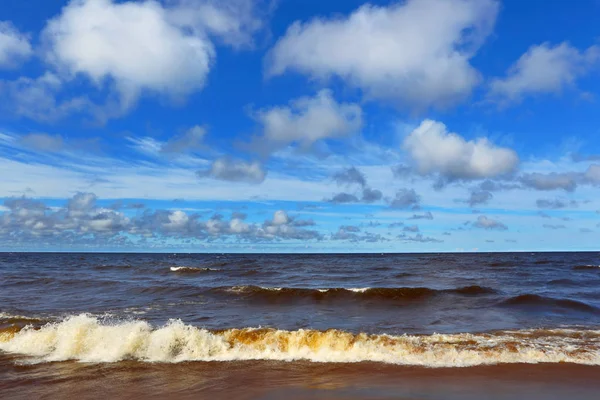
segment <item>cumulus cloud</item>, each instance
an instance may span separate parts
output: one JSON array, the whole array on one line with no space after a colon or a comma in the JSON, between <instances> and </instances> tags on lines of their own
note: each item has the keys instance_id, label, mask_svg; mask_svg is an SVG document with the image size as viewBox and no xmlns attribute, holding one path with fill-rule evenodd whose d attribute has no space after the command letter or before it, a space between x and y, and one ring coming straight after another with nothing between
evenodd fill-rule
<instances>
[{"instance_id":1,"label":"cumulus cloud","mask_svg":"<svg viewBox=\"0 0 600 400\"><path fill-rule=\"evenodd\" d=\"M342 225L344 226L340 226L339 229L348 232L354 232L352 233L360 232L361 228L357 226L347 225Z\"/></svg>"},{"instance_id":2,"label":"cumulus cloud","mask_svg":"<svg viewBox=\"0 0 600 400\"><path fill-rule=\"evenodd\" d=\"M381 200L383 196L382 192L376 189L366 187L362 191L361 197L353 194L343 192L336 194L330 199L326 199L326 201L339 204L346 203L372 203Z\"/></svg>"},{"instance_id":3,"label":"cumulus cloud","mask_svg":"<svg viewBox=\"0 0 600 400\"><path fill-rule=\"evenodd\" d=\"M18 31L18 30L10 21L0 21L0 68L14 68L28 58L33 52L28 36Z\"/></svg>"},{"instance_id":4,"label":"cumulus cloud","mask_svg":"<svg viewBox=\"0 0 600 400\"><path fill-rule=\"evenodd\" d=\"M309 240L320 240L323 236L315 230L304 229L300 227L308 225L300 220L296 220L288 215L284 210L277 210L274 214L272 219L266 221L256 234L259 237L282 239Z\"/></svg>"},{"instance_id":5,"label":"cumulus cloud","mask_svg":"<svg viewBox=\"0 0 600 400\"><path fill-rule=\"evenodd\" d=\"M57 245L66 246L83 244L103 246L116 245L124 241L133 246L137 240L159 239L172 238L177 239L222 240L234 239L244 242L258 242L278 240L321 240L321 234L314 230L309 230L304 227L314 226L314 221L298 219L290 216L283 210L276 211L271 219L266 220L262 225L245 222L241 215L232 215L230 220L225 220L219 213L203 221L200 215L179 210L155 210L147 209L131 218L113 207L109 208L99 207L95 193L77 193L61 207L49 207L41 201L23 197L6 199L4 203L5 211L0 213L0 238L5 246L31 246L32 241L42 247L46 245Z\"/></svg>"},{"instance_id":6,"label":"cumulus cloud","mask_svg":"<svg viewBox=\"0 0 600 400\"><path fill-rule=\"evenodd\" d=\"M423 214L414 214L410 217L407 219L412 220L422 220L420 219L427 220L433 220L433 214L429 211L428 211Z\"/></svg>"},{"instance_id":7,"label":"cumulus cloud","mask_svg":"<svg viewBox=\"0 0 600 400\"><path fill-rule=\"evenodd\" d=\"M362 197L362 201L366 203L370 203L378 201L382 199L382 193L380 190L369 188L364 188L363 190Z\"/></svg>"},{"instance_id":8,"label":"cumulus cloud","mask_svg":"<svg viewBox=\"0 0 600 400\"><path fill-rule=\"evenodd\" d=\"M404 234L402 234L398 235L398 238L405 242L431 243L441 243L444 241L435 238L423 236L420 232L417 235L411 236Z\"/></svg>"},{"instance_id":9,"label":"cumulus cloud","mask_svg":"<svg viewBox=\"0 0 600 400\"><path fill-rule=\"evenodd\" d=\"M64 7L60 15L49 21L42 34L46 47L45 59L66 76L84 75L99 85L110 79L120 97L121 107L126 110L132 107L143 90L171 96L175 98L186 95L203 87L215 55L212 43L203 35L188 32L170 19L168 10L156 2L115 2L111 0L74 0Z\"/></svg>"},{"instance_id":10,"label":"cumulus cloud","mask_svg":"<svg viewBox=\"0 0 600 400\"><path fill-rule=\"evenodd\" d=\"M259 143L254 147L270 151L284 147L290 144L296 144L305 149L310 147L319 140L345 137L357 132L362 126L362 108L356 103L339 103L334 99L331 90L321 90L313 97L303 97L291 101L289 105L263 109L256 112L254 116L263 128L263 135L255 140Z\"/></svg>"},{"instance_id":11,"label":"cumulus cloud","mask_svg":"<svg viewBox=\"0 0 600 400\"><path fill-rule=\"evenodd\" d=\"M50 152L60 152L65 148L65 144L62 136L58 135L53 135L45 133L33 133L29 134L23 135L18 139L20 144L26 147L37 151Z\"/></svg>"},{"instance_id":12,"label":"cumulus cloud","mask_svg":"<svg viewBox=\"0 0 600 400\"><path fill-rule=\"evenodd\" d=\"M403 188L398 190L394 198L390 200L390 207L395 208L402 209L407 208L411 208L415 209L419 207L420 200L420 196L416 193L414 189L409 189Z\"/></svg>"},{"instance_id":13,"label":"cumulus cloud","mask_svg":"<svg viewBox=\"0 0 600 400\"><path fill-rule=\"evenodd\" d=\"M508 190L519 189L523 186L515 183L511 183L494 181L487 179L479 184L479 190L486 191L490 192Z\"/></svg>"},{"instance_id":14,"label":"cumulus cloud","mask_svg":"<svg viewBox=\"0 0 600 400\"><path fill-rule=\"evenodd\" d=\"M360 202L365 203L372 203L381 200L383 196L382 191L368 187L364 174L355 167L351 167L337 172L331 178L340 185L358 185L362 187L362 194L340 193L335 195L330 199L325 200L327 201L337 203L356 203Z\"/></svg>"},{"instance_id":15,"label":"cumulus cloud","mask_svg":"<svg viewBox=\"0 0 600 400\"><path fill-rule=\"evenodd\" d=\"M48 67L47 71L38 77L23 76L11 81L0 81L0 90L3 94L3 108L13 114L45 122L50 122L76 113L101 124L109 119L122 116L133 108L141 96L147 94L181 103L189 94L202 90L216 57L213 39L236 48L252 47L253 36L264 28L264 20L272 8L260 0L234 0L223 2L212 0L119 1L115 0L70 0L58 15L48 21L41 34L42 44L40 52ZM0 67L6 64L5 56L12 54L11 61L32 52L27 39L6 23L0 23ZM83 81L88 81L99 91L100 96L71 96L69 90Z\"/></svg>"},{"instance_id":16,"label":"cumulus cloud","mask_svg":"<svg viewBox=\"0 0 600 400\"><path fill-rule=\"evenodd\" d=\"M393 176L398 179L402 179L406 178L412 174L412 170L410 166L403 164L398 164L400 165L392 166L391 168Z\"/></svg>"},{"instance_id":17,"label":"cumulus cloud","mask_svg":"<svg viewBox=\"0 0 600 400\"><path fill-rule=\"evenodd\" d=\"M544 191L561 189L572 193L577 187L578 174L568 172L564 173L554 173L531 173L523 174L520 178L521 183L526 187Z\"/></svg>"},{"instance_id":18,"label":"cumulus cloud","mask_svg":"<svg viewBox=\"0 0 600 400\"><path fill-rule=\"evenodd\" d=\"M583 52L563 41L563 43L553 46L547 43L530 47L509 70L505 78L497 78L491 81L488 98L501 104L517 103L527 96L552 93L560 93L566 88L575 84L576 80L590 71L591 67L600 60L600 46L592 46Z\"/></svg>"},{"instance_id":19,"label":"cumulus cloud","mask_svg":"<svg viewBox=\"0 0 600 400\"><path fill-rule=\"evenodd\" d=\"M473 224L473 226L478 228L490 230L506 230L508 229L506 225L496 220L489 218L485 216L481 215L477 219Z\"/></svg>"},{"instance_id":20,"label":"cumulus cloud","mask_svg":"<svg viewBox=\"0 0 600 400\"><path fill-rule=\"evenodd\" d=\"M491 192L483 190L475 190L470 193L470 197L465 201L472 207L473 207L480 204L486 204L493 198L493 194Z\"/></svg>"},{"instance_id":21,"label":"cumulus cloud","mask_svg":"<svg viewBox=\"0 0 600 400\"><path fill-rule=\"evenodd\" d=\"M485 138L468 141L457 134L449 132L443 123L425 119L420 125L405 138L403 146L414 162L418 173L422 175L438 173L442 179L453 180L465 180L489 178L509 174L515 170L519 162L518 156L513 150L497 146Z\"/></svg>"},{"instance_id":22,"label":"cumulus cloud","mask_svg":"<svg viewBox=\"0 0 600 400\"><path fill-rule=\"evenodd\" d=\"M354 242L361 242L372 243L388 241L389 240L380 234L376 234L369 232L359 233L360 231L359 227L349 226L340 226L337 232L333 233L330 237L330 240L336 240Z\"/></svg>"},{"instance_id":23,"label":"cumulus cloud","mask_svg":"<svg viewBox=\"0 0 600 400\"><path fill-rule=\"evenodd\" d=\"M214 36L223 43L237 48L252 47L254 43L254 35L264 27L266 18L273 7L271 2L258 0L229 0L225 2L218 0L168 0L167 2L171 7L167 8L169 20L176 25L195 31L198 36L205 32Z\"/></svg>"},{"instance_id":24,"label":"cumulus cloud","mask_svg":"<svg viewBox=\"0 0 600 400\"><path fill-rule=\"evenodd\" d=\"M335 195L330 199L326 201L338 204L349 203L355 203L359 202L359 198L357 196L347 193L342 192Z\"/></svg>"},{"instance_id":25,"label":"cumulus cloud","mask_svg":"<svg viewBox=\"0 0 600 400\"><path fill-rule=\"evenodd\" d=\"M339 77L351 86L360 88L367 98L389 101L398 105L421 109L433 106L444 107L455 103L467 97L480 80L480 75L470 64L470 60L493 28L498 10L498 2L491 0L411 0L384 7L365 4L347 17L326 19L316 18L305 23L296 22L289 27L286 33L276 44L267 57L266 72L268 76L280 75L289 70L297 71L316 79L325 80L331 77Z\"/></svg>"},{"instance_id":26,"label":"cumulus cloud","mask_svg":"<svg viewBox=\"0 0 600 400\"><path fill-rule=\"evenodd\" d=\"M104 116L87 97L83 96L62 99L57 97L62 87L62 81L55 73L47 72L37 78L21 77L12 81L0 81L0 92L3 100L0 105L5 112L43 122L52 122L74 113L84 113L92 116L96 119L104 119Z\"/></svg>"},{"instance_id":27,"label":"cumulus cloud","mask_svg":"<svg viewBox=\"0 0 600 400\"><path fill-rule=\"evenodd\" d=\"M575 200L569 201L558 199L539 199L535 201L538 208L551 209L559 209L566 208L570 206L573 207L577 207L578 203Z\"/></svg>"},{"instance_id":28,"label":"cumulus cloud","mask_svg":"<svg viewBox=\"0 0 600 400\"><path fill-rule=\"evenodd\" d=\"M227 158L221 158L214 161L208 170L201 170L196 173L199 178L209 177L215 179L227 181L252 183L257 184L263 182L266 176L266 173L260 163L256 161L252 162L247 162L239 160Z\"/></svg>"},{"instance_id":29,"label":"cumulus cloud","mask_svg":"<svg viewBox=\"0 0 600 400\"><path fill-rule=\"evenodd\" d=\"M164 153L182 153L194 151L203 148L203 140L207 130L201 126L194 126L186 130L183 134L172 138L161 147L160 151Z\"/></svg>"},{"instance_id":30,"label":"cumulus cloud","mask_svg":"<svg viewBox=\"0 0 600 400\"><path fill-rule=\"evenodd\" d=\"M341 185L348 185L357 184L363 187L367 186L366 185L366 179L363 173L359 171L356 167L351 167L335 173L332 177L334 181Z\"/></svg>"},{"instance_id":31,"label":"cumulus cloud","mask_svg":"<svg viewBox=\"0 0 600 400\"><path fill-rule=\"evenodd\" d=\"M414 233L419 232L419 228L418 225L411 225L409 226L405 226L403 229L404 232L412 232Z\"/></svg>"}]
</instances>

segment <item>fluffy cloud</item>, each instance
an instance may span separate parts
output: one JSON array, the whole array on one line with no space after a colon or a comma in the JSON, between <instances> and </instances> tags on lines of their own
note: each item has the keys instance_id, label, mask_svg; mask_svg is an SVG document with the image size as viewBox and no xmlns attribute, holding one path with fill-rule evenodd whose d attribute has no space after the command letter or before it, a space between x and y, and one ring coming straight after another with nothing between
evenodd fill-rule
<instances>
[{"instance_id":1,"label":"fluffy cloud","mask_svg":"<svg viewBox=\"0 0 600 400\"><path fill-rule=\"evenodd\" d=\"M353 226L340 226L337 232L331 235L330 238L332 240L339 241L360 242L372 243L388 241L388 240L380 234L376 234L369 232L360 233L360 228Z\"/></svg>"},{"instance_id":2,"label":"fluffy cloud","mask_svg":"<svg viewBox=\"0 0 600 400\"><path fill-rule=\"evenodd\" d=\"M106 118L105 112L99 112L87 97L83 96L64 99L58 97L62 87L62 81L55 73L48 72L36 78L21 77L12 81L0 81L0 91L3 100L0 104L0 108L8 113L43 122L52 122L73 113L85 113L91 115L96 119L101 120Z\"/></svg>"},{"instance_id":3,"label":"fluffy cloud","mask_svg":"<svg viewBox=\"0 0 600 400\"><path fill-rule=\"evenodd\" d=\"M264 27L264 19L272 7L267 1L255 0L229 0L225 2L218 0L169 0L166 2L172 6L168 8L169 20L182 27L195 31L199 35L205 32L214 36L222 42L237 48L253 46L253 35Z\"/></svg>"},{"instance_id":4,"label":"fluffy cloud","mask_svg":"<svg viewBox=\"0 0 600 400\"><path fill-rule=\"evenodd\" d=\"M404 139L403 147L409 154L415 163L417 171L422 175L437 173L444 179L453 180L464 180L489 178L509 174L515 170L519 161L517 154L513 150L494 145L485 138L468 141L457 134L449 132L443 123L430 120L425 120Z\"/></svg>"},{"instance_id":5,"label":"fluffy cloud","mask_svg":"<svg viewBox=\"0 0 600 400\"><path fill-rule=\"evenodd\" d=\"M367 203L372 203L381 200L383 196L382 191L368 187L366 179L363 173L354 167L351 167L335 173L331 178L340 185L358 185L362 187L362 193L357 195L348 193L341 193L334 195L331 199L325 200L334 203L356 203L360 202Z\"/></svg>"},{"instance_id":6,"label":"fluffy cloud","mask_svg":"<svg viewBox=\"0 0 600 400\"><path fill-rule=\"evenodd\" d=\"M352 167L345 169L336 173L331 177L336 182L341 185L348 185L357 184L363 187L367 186L366 185L366 179L363 173L359 171L356 167Z\"/></svg>"},{"instance_id":7,"label":"fluffy cloud","mask_svg":"<svg viewBox=\"0 0 600 400\"><path fill-rule=\"evenodd\" d=\"M347 17L327 19L317 18L305 23L296 22L290 26L286 33L276 44L267 58L267 76L282 75L288 70L294 70L318 79L327 79L333 76L340 77L350 85L361 89L366 97L385 100L412 108L425 108L431 106L448 106L468 96L473 88L480 80L479 73L470 65L469 60L493 28L498 9L498 2L491 0L411 0L384 7L366 4Z\"/></svg>"},{"instance_id":8,"label":"fluffy cloud","mask_svg":"<svg viewBox=\"0 0 600 400\"><path fill-rule=\"evenodd\" d=\"M444 241L435 238L423 236L421 233L419 233L413 236L409 236L405 234L401 234L397 237L405 242L429 243L441 243Z\"/></svg>"},{"instance_id":9,"label":"fluffy cloud","mask_svg":"<svg viewBox=\"0 0 600 400\"><path fill-rule=\"evenodd\" d=\"M125 110L133 106L142 91L149 91L167 95L177 98L186 95L203 87L214 56L214 47L204 35L190 33L170 19L169 11L156 2L115 2L111 0L73 0L63 9L61 14L48 22L43 34L46 45L46 59L66 76L84 75L99 86L110 78L120 96L120 105Z\"/></svg>"},{"instance_id":10,"label":"fluffy cloud","mask_svg":"<svg viewBox=\"0 0 600 400\"><path fill-rule=\"evenodd\" d=\"M503 104L520 102L525 96L552 93L559 93L567 87L572 86L579 77L587 73L594 64L600 60L600 46L593 46L582 52L563 41L560 45L552 46L548 43L530 47L509 70L506 77L494 79L491 83L488 98Z\"/></svg>"},{"instance_id":11,"label":"fluffy cloud","mask_svg":"<svg viewBox=\"0 0 600 400\"><path fill-rule=\"evenodd\" d=\"M248 162L226 158L221 158L214 161L209 170L202 170L197 172L198 178L209 177L216 179L235 182L244 182L257 184L263 182L266 176L266 173L260 163L256 161L252 162Z\"/></svg>"},{"instance_id":12,"label":"fluffy cloud","mask_svg":"<svg viewBox=\"0 0 600 400\"><path fill-rule=\"evenodd\" d=\"M367 203L372 203L381 200L383 196L382 192L376 189L366 187L362 190L362 194L360 198L354 194L346 193L342 192L335 195L330 199L326 200L326 201L339 204L344 203L360 203L358 202Z\"/></svg>"},{"instance_id":13,"label":"fluffy cloud","mask_svg":"<svg viewBox=\"0 0 600 400\"><path fill-rule=\"evenodd\" d=\"M566 172L567 173L549 173L545 174L541 173L530 173L522 175L520 179L521 183L525 186L531 188L544 191L561 189L572 193L577 187L578 174Z\"/></svg>"},{"instance_id":14,"label":"fluffy cloud","mask_svg":"<svg viewBox=\"0 0 600 400\"><path fill-rule=\"evenodd\" d=\"M9 21L0 21L0 68L13 68L32 55L32 49L28 37L20 32Z\"/></svg>"},{"instance_id":15,"label":"fluffy cloud","mask_svg":"<svg viewBox=\"0 0 600 400\"><path fill-rule=\"evenodd\" d=\"M433 220L433 214L429 211L428 211L423 214L414 214L410 217L407 219L412 220Z\"/></svg>"},{"instance_id":16,"label":"fluffy cloud","mask_svg":"<svg viewBox=\"0 0 600 400\"><path fill-rule=\"evenodd\" d=\"M271 239L275 238L280 239L287 239L306 240L321 239L321 235L315 230L302 229L301 226L305 226L307 224L290 217L284 210L277 210L274 214L272 219L266 221L256 234L257 236Z\"/></svg>"},{"instance_id":17,"label":"fluffy cloud","mask_svg":"<svg viewBox=\"0 0 600 400\"><path fill-rule=\"evenodd\" d=\"M415 209L419 207L420 200L420 196L416 193L414 189L408 189L405 188L398 190L394 198L390 200L390 207L393 208L403 209L406 208L411 208Z\"/></svg>"},{"instance_id":18,"label":"fluffy cloud","mask_svg":"<svg viewBox=\"0 0 600 400\"><path fill-rule=\"evenodd\" d=\"M492 193L488 191L482 190L474 190L476 191L472 191L469 198L469 199L465 201L472 207L473 207L480 204L487 204L493 197Z\"/></svg>"},{"instance_id":19,"label":"fluffy cloud","mask_svg":"<svg viewBox=\"0 0 600 400\"><path fill-rule=\"evenodd\" d=\"M318 231L305 229L305 227L314 225L314 221L297 219L288 215L284 210L279 210L274 213L272 218L261 224L248 223L239 215L232 215L231 220L226 220L220 215L214 215L207 220L201 220L200 215L179 210L147 210L130 218L113 208L98 207L96 194L90 193L78 193L67 201L63 207L48 207L43 202L23 197L6 199L4 203L4 212L0 212L0 238L6 246L30 245L33 240L41 247L48 245L91 245L108 246L117 245L125 240L130 246L138 240L159 240L167 238L179 239L216 240L226 240L233 239L244 242L260 242L278 240L317 240L322 238Z\"/></svg>"},{"instance_id":20,"label":"fluffy cloud","mask_svg":"<svg viewBox=\"0 0 600 400\"><path fill-rule=\"evenodd\" d=\"M506 225L496 220L489 218L485 216L481 215L477 219L473 224L473 226L478 228L490 230L506 230L508 229Z\"/></svg>"},{"instance_id":21,"label":"fluffy cloud","mask_svg":"<svg viewBox=\"0 0 600 400\"><path fill-rule=\"evenodd\" d=\"M362 110L358 104L350 103L338 103L332 96L331 90L321 90L313 97L303 97L292 101L289 105L260 110L255 113L255 118L263 127L263 133L258 148L270 150L281 148L293 143L303 148L308 148L318 141L324 139L345 137L358 131L362 126Z\"/></svg>"}]
</instances>

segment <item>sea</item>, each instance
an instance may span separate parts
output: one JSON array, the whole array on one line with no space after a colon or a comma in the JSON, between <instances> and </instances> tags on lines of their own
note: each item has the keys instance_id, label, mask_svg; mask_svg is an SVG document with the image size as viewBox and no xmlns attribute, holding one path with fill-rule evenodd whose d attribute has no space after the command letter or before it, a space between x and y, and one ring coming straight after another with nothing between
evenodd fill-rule
<instances>
[{"instance_id":1,"label":"sea","mask_svg":"<svg viewBox=\"0 0 600 400\"><path fill-rule=\"evenodd\" d=\"M521 399L600 399L600 252L579 253L298 254L155 254L75 253L0 253L0 399L126 399L149 398L190 399Z\"/></svg>"}]
</instances>

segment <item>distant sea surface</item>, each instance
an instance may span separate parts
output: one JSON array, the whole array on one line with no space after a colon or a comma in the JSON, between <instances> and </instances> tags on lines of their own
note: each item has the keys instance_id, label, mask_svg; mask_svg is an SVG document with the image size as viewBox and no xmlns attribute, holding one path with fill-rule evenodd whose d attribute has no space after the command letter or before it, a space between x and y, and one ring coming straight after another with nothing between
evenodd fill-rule
<instances>
[{"instance_id":1,"label":"distant sea surface","mask_svg":"<svg viewBox=\"0 0 600 400\"><path fill-rule=\"evenodd\" d=\"M390 398L463 399L546 398L595 399L600 385L600 253L362 254L345 255L169 254L0 253L0 397L5 398L323 398Z\"/></svg>"}]
</instances>

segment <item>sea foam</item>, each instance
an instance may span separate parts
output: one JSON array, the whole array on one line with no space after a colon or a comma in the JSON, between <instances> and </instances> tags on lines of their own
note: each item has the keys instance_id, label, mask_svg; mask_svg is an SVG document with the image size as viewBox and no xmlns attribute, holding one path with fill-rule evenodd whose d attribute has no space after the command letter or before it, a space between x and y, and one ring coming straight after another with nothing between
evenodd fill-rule
<instances>
[{"instance_id":1,"label":"sea foam","mask_svg":"<svg viewBox=\"0 0 600 400\"><path fill-rule=\"evenodd\" d=\"M512 363L554 363L563 362L592 365L600 365L600 331L563 329L506 331L483 334L446 334L390 336L384 335L354 334L334 329L322 331L300 329L295 331L258 328L249 328L212 331L188 325L175 319L161 327L154 327L144 321L129 321L110 323L87 314L69 317L59 322L47 324L39 328L27 327L21 330L7 329L0 331L0 350L33 357L37 362L75 360L85 362L116 362L124 360L136 360L146 362L222 361L245 360L270 360L348 363L366 361L432 367L463 367L487 364Z\"/></svg>"}]
</instances>

